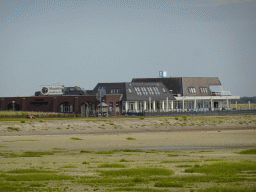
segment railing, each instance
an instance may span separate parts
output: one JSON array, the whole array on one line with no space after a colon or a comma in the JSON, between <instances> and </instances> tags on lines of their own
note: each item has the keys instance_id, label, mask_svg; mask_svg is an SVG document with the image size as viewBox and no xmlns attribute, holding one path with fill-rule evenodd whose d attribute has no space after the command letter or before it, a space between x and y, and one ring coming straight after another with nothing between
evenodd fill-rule
<instances>
[{"instance_id":1,"label":"railing","mask_svg":"<svg viewBox=\"0 0 256 192\"><path fill-rule=\"evenodd\" d=\"M176 111L170 112L145 112L136 114L136 113L133 115L140 116L172 116L179 115L177 116L184 115L210 115L227 114L256 114L256 110L221 110L223 111L217 110L213 110L215 111L200 111L182 112L174 112Z\"/></svg>"}]
</instances>

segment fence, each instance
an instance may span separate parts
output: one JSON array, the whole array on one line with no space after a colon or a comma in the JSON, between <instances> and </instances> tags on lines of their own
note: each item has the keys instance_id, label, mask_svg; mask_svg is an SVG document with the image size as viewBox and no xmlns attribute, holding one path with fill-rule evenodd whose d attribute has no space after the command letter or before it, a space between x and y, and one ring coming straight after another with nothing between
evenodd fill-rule
<instances>
[{"instance_id":1,"label":"fence","mask_svg":"<svg viewBox=\"0 0 256 192\"><path fill-rule=\"evenodd\" d=\"M256 110L224 110L222 111L198 111L180 112L144 112L135 114L133 115L140 116L172 116L189 115L214 115L231 114L256 114Z\"/></svg>"}]
</instances>

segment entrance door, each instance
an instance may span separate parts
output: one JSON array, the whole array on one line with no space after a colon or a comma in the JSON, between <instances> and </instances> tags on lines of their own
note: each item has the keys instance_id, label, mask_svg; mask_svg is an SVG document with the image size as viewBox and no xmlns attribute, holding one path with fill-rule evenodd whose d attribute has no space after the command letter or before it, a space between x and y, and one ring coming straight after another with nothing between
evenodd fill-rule
<instances>
[{"instance_id":1,"label":"entrance door","mask_svg":"<svg viewBox=\"0 0 256 192\"><path fill-rule=\"evenodd\" d=\"M218 102L214 102L214 108L218 108Z\"/></svg>"}]
</instances>

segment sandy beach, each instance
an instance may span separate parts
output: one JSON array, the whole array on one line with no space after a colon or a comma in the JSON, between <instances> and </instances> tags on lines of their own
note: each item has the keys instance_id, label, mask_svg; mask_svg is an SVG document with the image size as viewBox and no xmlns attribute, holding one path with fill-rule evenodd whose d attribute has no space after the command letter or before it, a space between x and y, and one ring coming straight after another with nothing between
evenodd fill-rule
<instances>
[{"instance_id":1,"label":"sandy beach","mask_svg":"<svg viewBox=\"0 0 256 192\"><path fill-rule=\"evenodd\" d=\"M208 117L199 121L198 118L189 118L185 120L181 118L166 117L144 118L129 118L81 120L77 120L35 121L27 121L24 123L12 121L2 121L0 128L0 137L1 145L15 151L24 150L50 150L54 148L64 148L70 150L106 150L124 148L157 149L164 149L198 147L241 147L256 146L256 135L255 116L249 116L248 123L240 124L235 121L241 117L221 117L217 120L218 125L213 125L210 120L216 121L217 118ZM70 138L78 138L76 140ZM208 122L203 124L202 122Z\"/></svg>"}]
</instances>

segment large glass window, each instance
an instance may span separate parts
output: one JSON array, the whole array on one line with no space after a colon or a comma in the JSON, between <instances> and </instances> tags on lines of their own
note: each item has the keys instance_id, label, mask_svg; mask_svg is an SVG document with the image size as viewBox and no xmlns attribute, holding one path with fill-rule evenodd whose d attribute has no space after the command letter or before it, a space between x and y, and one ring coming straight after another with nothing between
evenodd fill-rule
<instances>
[{"instance_id":1,"label":"large glass window","mask_svg":"<svg viewBox=\"0 0 256 192\"><path fill-rule=\"evenodd\" d=\"M184 101L184 109L188 111L195 109L194 108L194 101Z\"/></svg>"},{"instance_id":2,"label":"large glass window","mask_svg":"<svg viewBox=\"0 0 256 192\"><path fill-rule=\"evenodd\" d=\"M68 102L63 102L65 103L60 104L61 113L72 113L73 111L73 104Z\"/></svg>"}]
</instances>

